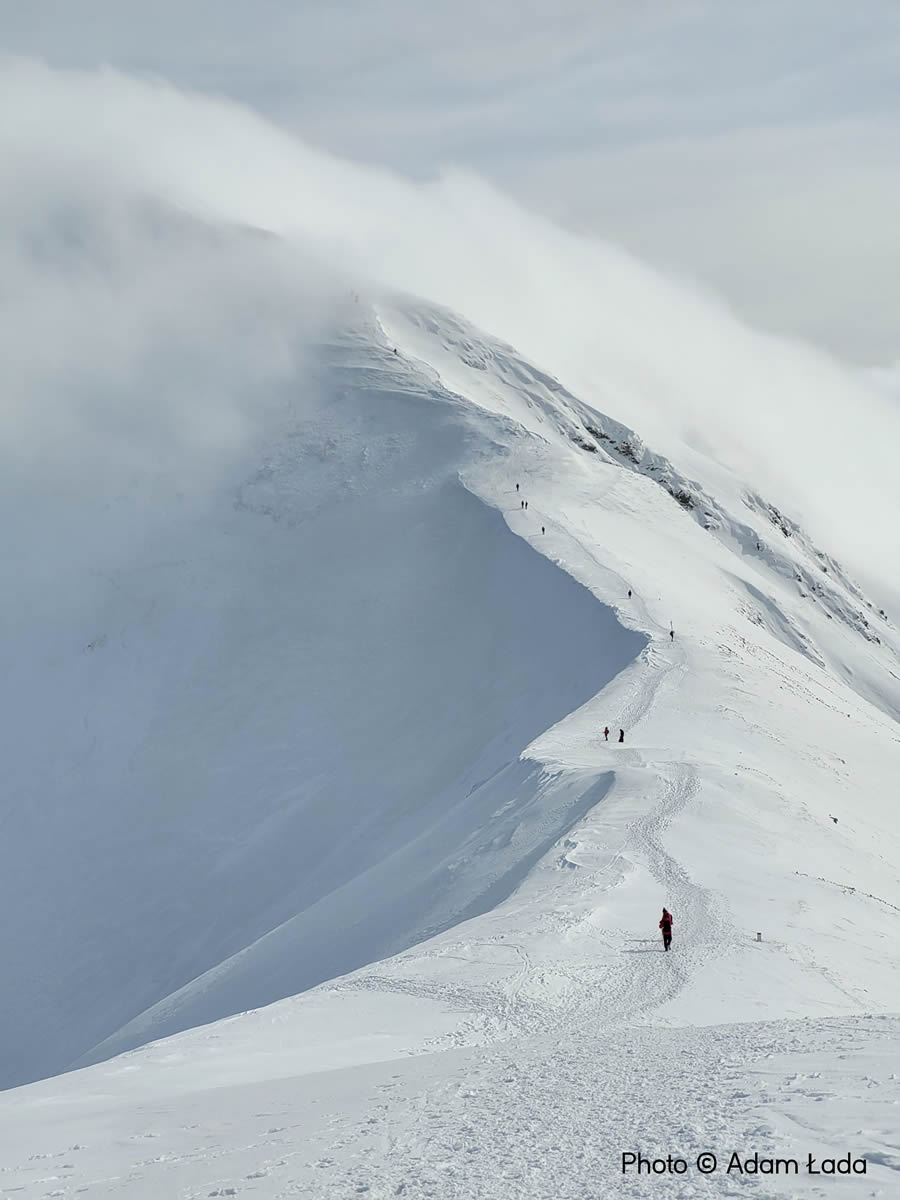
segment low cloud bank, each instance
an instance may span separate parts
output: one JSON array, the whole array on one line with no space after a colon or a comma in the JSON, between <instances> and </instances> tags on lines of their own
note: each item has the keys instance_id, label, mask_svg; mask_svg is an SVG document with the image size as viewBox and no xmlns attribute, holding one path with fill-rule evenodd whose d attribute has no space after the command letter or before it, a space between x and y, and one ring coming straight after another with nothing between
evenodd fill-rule
<instances>
[{"instance_id":1,"label":"low cloud bank","mask_svg":"<svg viewBox=\"0 0 900 1200\"><path fill-rule=\"evenodd\" d=\"M561 231L473 175L453 171L422 185L313 150L244 107L107 70L94 73L56 71L35 62L7 61L0 72L0 150L16 183L0 208L0 267L4 274L2 354L11 367L0 422L21 474L87 475L86 465L166 452L216 462L249 435L255 397L296 369L296 334L333 302L338 277L376 289L402 289L451 306L553 372L588 401L634 426L655 447L686 464L697 449L768 494L809 526L818 541L871 578L885 577L884 546L893 542L900 512L900 484L893 459L900 431L900 409L892 396L821 351L749 330L713 297L649 269L616 246ZM223 233L227 226L278 234L278 241ZM177 232L159 233L159 212L178 213Z\"/></svg>"}]
</instances>

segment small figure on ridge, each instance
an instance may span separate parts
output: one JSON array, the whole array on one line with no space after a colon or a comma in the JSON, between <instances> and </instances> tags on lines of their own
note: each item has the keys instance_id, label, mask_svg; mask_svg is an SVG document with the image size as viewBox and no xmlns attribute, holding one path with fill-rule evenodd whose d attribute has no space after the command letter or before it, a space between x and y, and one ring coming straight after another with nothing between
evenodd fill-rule
<instances>
[{"instance_id":1,"label":"small figure on ridge","mask_svg":"<svg viewBox=\"0 0 900 1200\"><path fill-rule=\"evenodd\" d=\"M659 923L659 927L662 932L663 938L664 950L668 951L670 947L672 939L672 933L673 917L664 906L662 912L662 917Z\"/></svg>"}]
</instances>

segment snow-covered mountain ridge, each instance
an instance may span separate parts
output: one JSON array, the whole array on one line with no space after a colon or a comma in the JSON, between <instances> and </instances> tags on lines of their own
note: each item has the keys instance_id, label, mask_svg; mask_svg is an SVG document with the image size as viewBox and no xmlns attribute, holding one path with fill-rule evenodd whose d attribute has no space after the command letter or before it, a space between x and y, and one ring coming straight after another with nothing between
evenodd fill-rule
<instances>
[{"instance_id":1,"label":"snow-covered mountain ridge","mask_svg":"<svg viewBox=\"0 0 900 1200\"><path fill-rule=\"evenodd\" d=\"M50 843L46 904L3 947L22 984L6 1022L8 1080L91 1060L324 983L313 992L12 1096L78 1098L79 1079L120 1098L122 1081L142 1079L166 1112L183 1112L182 1090L216 1086L264 1107L277 1079L429 1051L400 1087L465 1086L464 1078L499 1076L521 1058L523 1094L534 1091L548 1045L564 1057L601 1030L625 1055L634 1024L673 1027L889 1013L896 1008L895 922L900 896L900 844L889 787L899 748L896 631L830 557L746 482L720 471L683 473L597 398L579 397L516 351L432 304L383 299L346 303L335 331L317 344L301 388L274 408L261 440L197 515L165 510L155 539L110 577L101 626L74 622L58 636L31 694L54 733L40 779L42 802L57 806L50 829L19 827L3 869L8 906L25 884L21 867ZM268 1150L259 1190L303 1177L314 1196L389 1178L327 1157L320 1169L285 1167ZM672 957L656 954L655 915L663 902L677 914ZM148 1163L128 1170L125 1195L160 1184ZM776 1052L809 1046L804 1032L785 1026ZM746 1058L765 1035L731 1036ZM23 704L20 719L24 755L34 710ZM48 998L42 963L51 961L56 992ZM52 890L82 897L67 913ZM318 1126L311 1113L297 1126L302 1139Z\"/></svg>"},{"instance_id":2,"label":"snow-covered mountain ridge","mask_svg":"<svg viewBox=\"0 0 900 1200\"><path fill-rule=\"evenodd\" d=\"M800 583L800 594L821 603L826 612L850 625L870 641L880 642L878 628L891 627L886 613L865 596L837 561L817 547L799 526L765 498L749 490L742 491L735 512L726 511L696 480L686 478L665 457L650 450L634 430L569 394L558 381L522 361L513 349L491 339L479 338L449 311L432 315L419 304L402 312L409 325L427 333L436 345L467 367L490 373L519 395L526 405L540 411L558 434L569 439L581 449L653 479L701 524L741 554L760 555L768 569ZM752 528L737 514L746 509L764 523ZM785 554L778 542L794 537L794 554ZM513 411L515 404L506 399L499 411ZM781 535L772 546L765 542L776 531ZM527 427L527 418L519 407L517 417ZM474 389L464 384L466 394Z\"/></svg>"}]
</instances>

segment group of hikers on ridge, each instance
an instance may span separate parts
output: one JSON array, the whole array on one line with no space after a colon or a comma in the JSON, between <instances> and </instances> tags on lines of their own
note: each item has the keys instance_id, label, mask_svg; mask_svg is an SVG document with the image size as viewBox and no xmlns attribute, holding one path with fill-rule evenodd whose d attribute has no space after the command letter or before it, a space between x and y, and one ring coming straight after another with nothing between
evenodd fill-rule
<instances>
[{"instance_id":1,"label":"group of hikers on ridge","mask_svg":"<svg viewBox=\"0 0 900 1200\"><path fill-rule=\"evenodd\" d=\"M517 481L515 485L515 492L520 495L520 508L523 512L528 510L528 501L521 496L520 491L520 485ZM619 735L617 740L619 744L624 743L625 737L624 729L620 728ZM604 740L608 742L610 733L610 729L607 725L603 730ZM674 642L674 627L670 625L669 634L670 640ZM627 595L630 600L633 595L633 589L628 587ZM546 534L546 527L542 524L541 529L542 534Z\"/></svg>"},{"instance_id":2,"label":"group of hikers on ridge","mask_svg":"<svg viewBox=\"0 0 900 1200\"><path fill-rule=\"evenodd\" d=\"M673 917L666 908L663 908L662 917L659 923L659 927L663 935L664 950L668 951L671 945ZM528 510L528 501L520 494L520 485L517 481L515 485L515 490L520 499L520 508L523 512ZM619 728L618 744L624 744L625 738L625 729ZM610 729L608 725L603 728L604 741L609 742ZM670 624L669 633L670 641L674 642L674 626ZM633 589L629 587L626 592L629 600L633 598ZM545 526L541 525L542 535L546 532Z\"/></svg>"},{"instance_id":3,"label":"group of hikers on ridge","mask_svg":"<svg viewBox=\"0 0 900 1200\"><path fill-rule=\"evenodd\" d=\"M528 510L528 501L524 499L520 499L520 509L524 511ZM542 524L541 529L542 534L546 534L546 527ZM516 483L516 493L519 493L520 487L519 483Z\"/></svg>"},{"instance_id":4,"label":"group of hikers on ridge","mask_svg":"<svg viewBox=\"0 0 900 1200\"><path fill-rule=\"evenodd\" d=\"M515 487L516 493L520 495L520 508L523 512L528 510L528 500L521 496L520 491L520 483L516 482ZM670 640L674 642L674 627L670 625L669 634ZM624 733L620 730L619 742L624 741ZM632 598L633 592L630 587L627 592L628 598ZM541 533L546 534L546 529L545 525L541 525Z\"/></svg>"},{"instance_id":5,"label":"group of hikers on ridge","mask_svg":"<svg viewBox=\"0 0 900 1200\"><path fill-rule=\"evenodd\" d=\"M664 951L668 952L672 943L672 930L674 918L667 908L663 906L662 913L658 926L662 934ZM520 508L523 512L528 510L528 501L520 496ZM609 742L610 729L608 725L603 729L604 741ZM625 738L624 729L619 729L618 743L623 745ZM669 634L670 640L674 642L674 627L670 625ZM634 594L630 587L627 592L629 600ZM520 484L516 483L515 487L516 493L520 493ZM546 533L545 526L541 525L542 534Z\"/></svg>"}]
</instances>

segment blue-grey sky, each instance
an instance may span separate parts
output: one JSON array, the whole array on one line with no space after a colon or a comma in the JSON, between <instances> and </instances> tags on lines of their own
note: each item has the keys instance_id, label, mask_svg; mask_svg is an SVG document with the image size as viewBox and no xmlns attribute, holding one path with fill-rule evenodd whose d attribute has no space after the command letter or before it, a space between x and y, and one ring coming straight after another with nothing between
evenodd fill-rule
<instances>
[{"instance_id":1,"label":"blue-grey sky","mask_svg":"<svg viewBox=\"0 0 900 1200\"><path fill-rule=\"evenodd\" d=\"M321 148L427 179L449 165L472 169L572 230L594 232L718 291L745 317L762 328L802 335L857 361L887 364L900 360L900 140L900 2L889 0L495 0L331 0L240 0L78 0L0 0L0 48L60 65L92 68L107 63L125 72L160 75L180 86L237 99Z\"/></svg>"}]
</instances>

